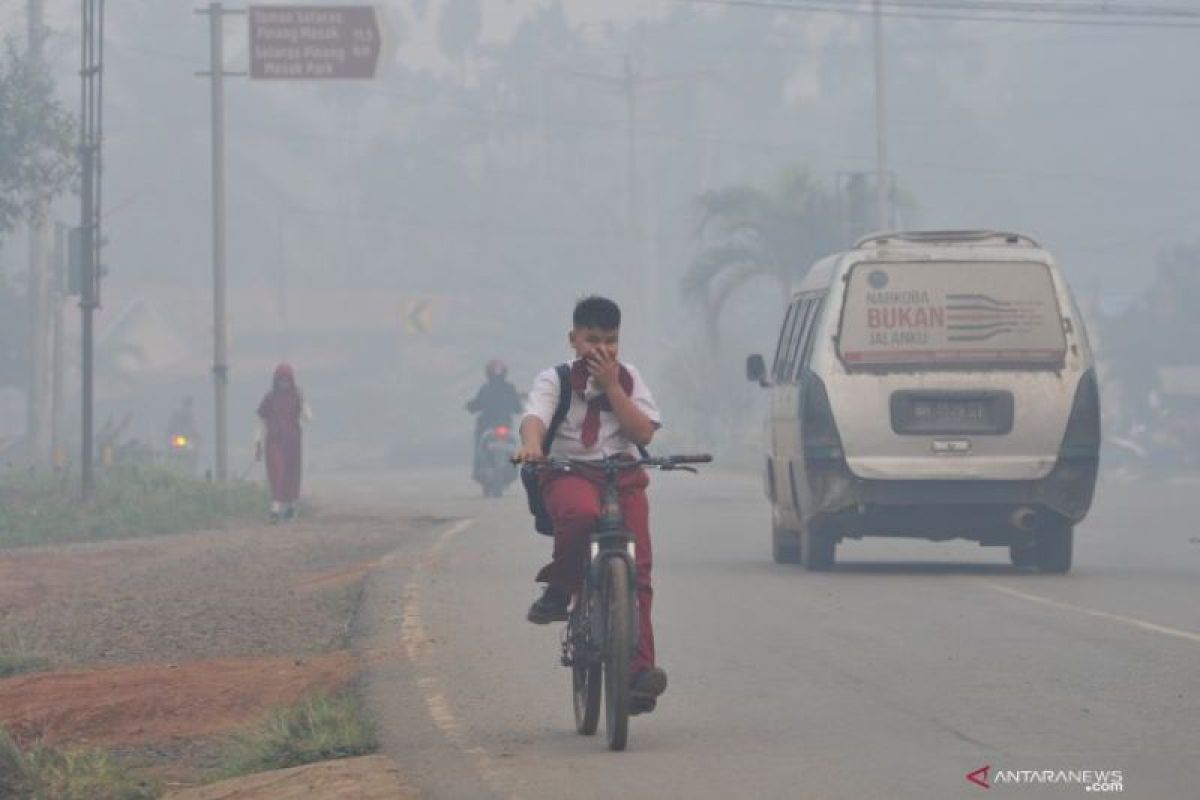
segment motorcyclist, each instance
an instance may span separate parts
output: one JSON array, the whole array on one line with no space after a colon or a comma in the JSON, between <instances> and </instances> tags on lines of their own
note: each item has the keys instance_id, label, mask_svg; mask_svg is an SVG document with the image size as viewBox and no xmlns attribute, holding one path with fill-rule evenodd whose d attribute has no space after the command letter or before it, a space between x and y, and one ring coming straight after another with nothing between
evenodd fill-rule
<instances>
[{"instance_id":1,"label":"motorcyclist","mask_svg":"<svg viewBox=\"0 0 1200 800\"><path fill-rule=\"evenodd\" d=\"M178 407L172 410L167 422L166 433L169 442L177 436L183 436L190 442L195 442L198 434L198 428L195 417L193 397L185 396Z\"/></svg>"},{"instance_id":2,"label":"motorcyclist","mask_svg":"<svg viewBox=\"0 0 1200 800\"><path fill-rule=\"evenodd\" d=\"M472 477L479 480L480 462L479 442L484 431L497 426L511 426L513 416L523 411L523 401L514 386L507 379L507 365L499 359L492 359L485 366L485 382L480 388L475 397L466 404L466 410L477 416L472 444L473 464Z\"/></svg>"}]
</instances>

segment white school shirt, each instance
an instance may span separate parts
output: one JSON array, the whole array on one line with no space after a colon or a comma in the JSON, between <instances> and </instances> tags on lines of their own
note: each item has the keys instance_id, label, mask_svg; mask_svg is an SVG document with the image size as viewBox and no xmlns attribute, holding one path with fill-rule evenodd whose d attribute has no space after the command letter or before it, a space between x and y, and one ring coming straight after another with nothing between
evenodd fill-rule
<instances>
[{"instance_id":1,"label":"white school shirt","mask_svg":"<svg viewBox=\"0 0 1200 800\"><path fill-rule=\"evenodd\" d=\"M550 455L557 457L585 460L595 460L621 454L638 455L637 445L623 433L616 415L610 411L600 411L600 424L596 443L591 447L585 447L581 441L583 424L587 411L588 401L602 394L590 376L583 399L572 389L569 409L559 428L551 445ZM537 375L527 399L524 417L536 416L548 429L559 400L560 386L556 368L550 368ZM649 389L635 367L627 363L621 363L632 379L633 385L630 397L635 406L645 414L657 429L662 427L661 414Z\"/></svg>"}]
</instances>

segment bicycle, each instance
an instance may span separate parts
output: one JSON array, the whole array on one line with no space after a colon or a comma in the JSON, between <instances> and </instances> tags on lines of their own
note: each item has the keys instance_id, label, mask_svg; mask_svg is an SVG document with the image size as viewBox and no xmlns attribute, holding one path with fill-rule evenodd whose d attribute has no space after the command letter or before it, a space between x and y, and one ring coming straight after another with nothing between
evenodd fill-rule
<instances>
[{"instance_id":1,"label":"bicycle","mask_svg":"<svg viewBox=\"0 0 1200 800\"><path fill-rule=\"evenodd\" d=\"M572 669L572 690L576 729L580 735L592 735L597 731L602 694L605 702L605 728L609 749L616 751L624 750L628 739L628 719L630 715L630 665L638 637L636 586L635 541L622 519L617 478L622 470L648 467L666 471L697 471L689 464L710 463L711 454L639 458L613 457L596 462L553 458L530 465L538 472L604 472L604 483L601 499L601 513L590 536L590 560L582 588L571 608L563 635L561 664Z\"/></svg>"}]
</instances>

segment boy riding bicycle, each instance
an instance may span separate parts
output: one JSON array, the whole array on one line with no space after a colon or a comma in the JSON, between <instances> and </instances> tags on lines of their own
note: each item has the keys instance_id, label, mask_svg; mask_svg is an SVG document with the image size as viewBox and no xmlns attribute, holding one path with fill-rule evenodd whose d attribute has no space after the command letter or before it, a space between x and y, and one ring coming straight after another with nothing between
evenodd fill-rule
<instances>
[{"instance_id":1,"label":"boy riding bicycle","mask_svg":"<svg viewBox=\"0 0 1200 800\"><path fill-rule=\"evenodd\" d=\"M635 459L661 426L661 415L646 384L632 364L618 362L620 309L612 300L593 295L576 303L569 340L577 358L570 366L570 401L547 452L551 456L589 461L625 455ZM542 475L542 497L554 524L553 560L540 571L535 580L547 584L543 594L530 608L526 618L537 625L566 620L571 597L580 590L588 558L589 536L600 514L602 473L571 472ZM666 673L656 666L651 611L653 593L651 583L652 551L649 528L649 509L645 491L649 481L644 469L622 471L618 482L623 520L635 538L639 627L638 646L631 665L631 713L650 713L667 685ZM544 445L560 396L559 370L550 367L535 378L520 428L521 446L514 460L539 461L547 455Z\"/></svg>"}]
</instances>

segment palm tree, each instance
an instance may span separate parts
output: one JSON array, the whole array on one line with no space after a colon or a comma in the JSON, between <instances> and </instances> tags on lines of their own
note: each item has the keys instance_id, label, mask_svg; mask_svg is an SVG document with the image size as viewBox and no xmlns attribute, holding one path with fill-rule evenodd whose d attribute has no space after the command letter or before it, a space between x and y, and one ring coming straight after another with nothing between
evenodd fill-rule
<instances>
[{"instance_id":1,"label":"palm tree","mask_svg":"<svg viewBox=\"0 0 1200 800\"><path fill-rule=\"evenodd\" d=\"M778 283L781 297L785 302L815 259L842 248L847 234L839 196L805 170L797 169L789 171L772 192L749 186L732 186L707 192L698 198L700 217L697 235L702 245L681 282L683 296L700 309L711 346L719 344L719 319L726 302L736 291L754 279L765 277Z\"/></svg>"}]
</instances>

